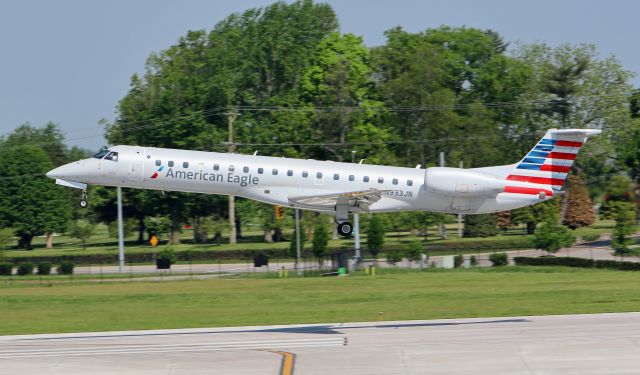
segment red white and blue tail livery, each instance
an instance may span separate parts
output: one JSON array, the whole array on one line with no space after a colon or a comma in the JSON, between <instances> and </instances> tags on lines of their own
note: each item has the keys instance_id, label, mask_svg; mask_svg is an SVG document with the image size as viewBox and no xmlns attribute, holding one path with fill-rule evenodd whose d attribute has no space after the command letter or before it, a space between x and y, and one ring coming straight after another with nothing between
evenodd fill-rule
<instances>
[{"instance_id":1,"label":"red white and blue tail livery","mask_svg":"<svg viewBox=\"0 0 640 375\"><path fill-rule=\"evenodd\" d=\"M273 204L323 212L335 215L339 234L348 235L352 232L348 218L351 213L415 211L478 214L508 210L538 203L553 198L562 187L580 148L590 136L600 134L600 130L580 129L551 129L520 162L509 165L468 169L437 167L423 169L273 157L121 145L112 147L97 154L93 157L58 167L46 174L61 185L83 189L89 184L144 189L212 194L233 195Z\"/></svg>"}]
</instances>

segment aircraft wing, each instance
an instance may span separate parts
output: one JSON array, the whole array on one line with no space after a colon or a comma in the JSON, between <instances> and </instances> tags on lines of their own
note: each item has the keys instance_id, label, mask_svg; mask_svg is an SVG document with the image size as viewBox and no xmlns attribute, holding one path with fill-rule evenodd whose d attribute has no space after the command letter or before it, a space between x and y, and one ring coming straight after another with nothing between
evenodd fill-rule
<instances>
[{"instance_id":1,"label":"aircraft wing","mask_svg":"<svg viewBox=\"0 0 640 375\"><path fill-rule=\"evenodd\" d=\"M368 189L368 190L348 192L328 194L324 195L313 195L289 197L288 199L292 206L302 208L321 211L335 211L337 206L346 206L352 208L356 208L364 212L368 211L370 206L381 199L383 194L391 190Z\"/></svg>"}]
</instances>

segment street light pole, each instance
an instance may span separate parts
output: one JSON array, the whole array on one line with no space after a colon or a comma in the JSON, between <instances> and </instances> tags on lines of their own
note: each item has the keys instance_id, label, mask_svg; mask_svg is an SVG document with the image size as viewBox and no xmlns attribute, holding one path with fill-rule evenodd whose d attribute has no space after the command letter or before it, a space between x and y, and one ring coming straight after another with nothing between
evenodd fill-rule
<instances>
[{"instance_id":1,"label":"street light pole","mask_svg":"<svg viewBox=\"0 0 640 375\"><path fill-rule=\"evenodd\" d=\"M118 237L119 259L119 273L125 273L124 243L123 234L123 222L122 199L122 191L120 185L117 188L117 207L118 229Z\"/></svg>"},{"instance_id":2,"label":"street light pole","mask_svg":"<svg viewBox=\"0 0 640 375\"><path fill-rule=\"evenodd\" d=\"M301 244L300 223L300 216L299 209L295 207L295 219L296 241L296 257L295 268L296 272L298 270L299 264L301 257Z\"/></svg>"},{"instance_id":3,"label":"street light pole","mask_svg":"<svg viewBox=\"0 0 640 375\"><path fill-rule=\"evenodd\" d=\"M228 197L228 207L229 229L229 243L234 245L237 241L237 237L235 218L235 196L230 194ZM227 114L228 126L228 140L229 146L228 150L231 154L235 150L235 146L233 143L233 123L237 115L233 109L231 108Z\"/></svg>"},{"instance_id":4,"label":"street light pole","mask_svg":"<svg viewBox=\"0 0 640 375\"><path fill-rule=\"evenodd\" d=\"M356 263L360 263L361 259L360 237L359 234L359 215L356 213L353 214L354 224L353 230L354 234L354 256ZM356 151L352 150L351 154L352 158L352 163L355 163L355 159Z\"/></svg>"}]
</instances>

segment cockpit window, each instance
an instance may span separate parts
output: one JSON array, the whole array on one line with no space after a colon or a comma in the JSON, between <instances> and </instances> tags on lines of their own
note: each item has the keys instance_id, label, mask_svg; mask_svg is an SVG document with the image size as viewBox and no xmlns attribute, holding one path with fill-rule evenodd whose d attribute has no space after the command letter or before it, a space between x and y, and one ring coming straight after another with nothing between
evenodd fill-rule
<instances>
[{"instance_id":1,"label":"cockpit window","mask_svg":"<svg viewBox=\"0 0 640 375\"><path fill-rule=\"evenodd\" d=\"M110 152L108 149L101 149L99 152L94 155L93 154L93 158L101 159Z\"/></svg>"},{"instance_id":2,"label":"cockpit window","mask_svg":"<svg viewBox=\"0 0 640 375\"><path fill-rule=\"evenodd\" d=\"M118 160L118 152L112 152L114 151L110 152L104 157L104 160L109 160L117 162Z\"/></svg>"}]
</instances>

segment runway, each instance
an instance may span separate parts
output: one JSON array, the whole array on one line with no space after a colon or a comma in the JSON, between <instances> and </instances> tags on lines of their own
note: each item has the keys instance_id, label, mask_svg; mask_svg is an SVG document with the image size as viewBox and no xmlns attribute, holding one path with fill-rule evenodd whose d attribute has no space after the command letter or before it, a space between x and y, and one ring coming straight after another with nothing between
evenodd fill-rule
<instances>
[{"instance_id":1,"label":"runway","mask_svg":"<svg viewBox=\"0 0 640 375\"><path fill-rule=\"evenodd\" d=\"M38 374L326 374L638 374L640 367L640 313L613 313L586 315L538 316L386 322L326 324L196 329L9 336L0 337L0 367L3 373Z\"/></svg>"}]
</instances>

